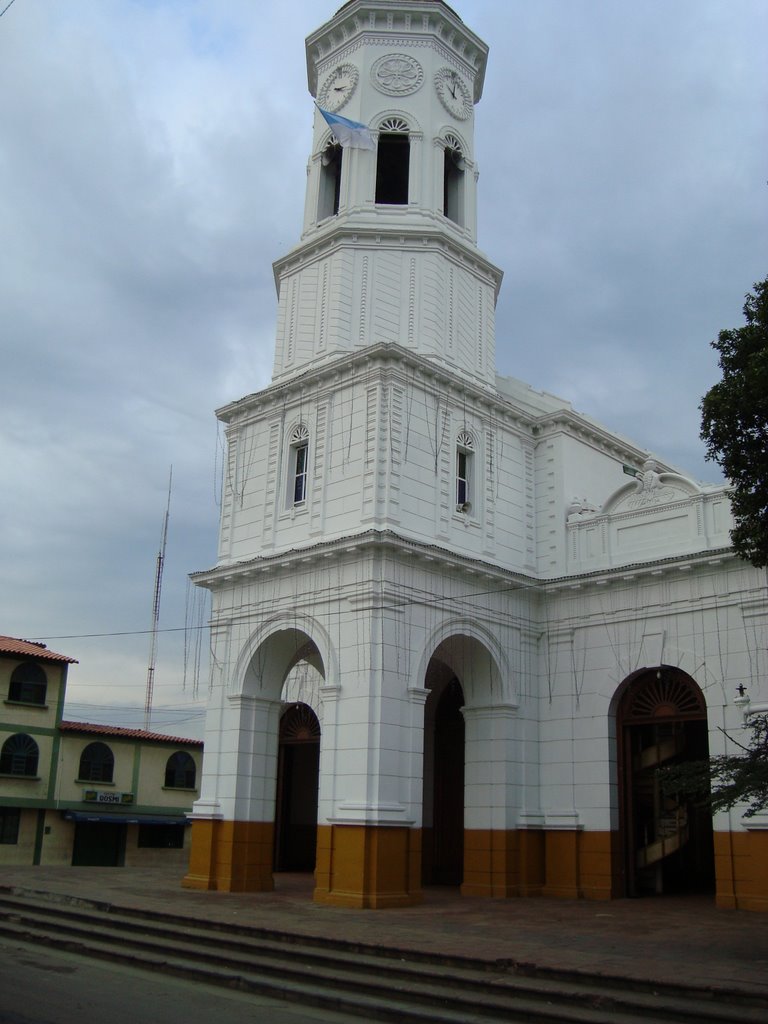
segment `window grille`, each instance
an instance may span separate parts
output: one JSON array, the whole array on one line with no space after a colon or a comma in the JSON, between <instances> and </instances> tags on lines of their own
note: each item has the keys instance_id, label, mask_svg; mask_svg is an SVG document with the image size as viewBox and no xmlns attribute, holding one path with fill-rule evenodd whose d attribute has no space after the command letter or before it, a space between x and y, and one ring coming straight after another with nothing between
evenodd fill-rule
<instances>
[{"instance_id":1,"label":"window grille","mask_svg":"<svg viewBox=\"0 0 768 1024\"><path fill-rule=\"evenodd\" d=\"M196 782L196 766L193 758L188 752L178 751L170 756L166 764L164 784L166 788L194 789Z\"/></svg>"},{"instance_id":2,"label":"window grille","mask_svg":"<svg viewBox=\"0 0 768 1024\"><path fill-rule=\"evenodd\" d=\"M94 742L86 746L82 752L79 763L78 776L80 780L96 782L112 782L114 770L114 756L110 748L102 742Z\"/></svg>"},{"instance_id":3,"label":"window grille","mask_svg":"<svg viewBox=\"0 0 768 1024\"><path fill-rule=\"evenodd\" d=\"M6 774L31 777L36 777L38 768L39 750L37 743L27 734L15 734L6 740L0 752L0 774Z\"/></svg>"},{"instance_id":4,"label":"window grille","mask_svg":"<svg viewBox=\"0 0 768 1024\"><path fill-rule=\"evenodd\" d=\"M9 701L41 705L45 704L47 689L47 679L45 671L37 663L28 662L19 665L14 669L11 675L8 697Z\"/></svg>"}]
</instances>

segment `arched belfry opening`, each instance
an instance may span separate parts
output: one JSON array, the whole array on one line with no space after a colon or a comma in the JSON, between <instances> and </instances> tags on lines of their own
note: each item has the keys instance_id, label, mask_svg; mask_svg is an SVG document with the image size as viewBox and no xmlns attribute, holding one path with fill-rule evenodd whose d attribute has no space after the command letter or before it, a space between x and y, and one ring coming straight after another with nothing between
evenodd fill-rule
<instances>
[{"instance_id":1,"label":"arched belfry opening","mask_svg":"<svg viewBox=\"0 0 768 1024\"><path fill-rule=\"evenodd\" d=\"M617 708L617 731L620 827L623 867L624 894L630 896L656 895L714 891L714 865L712 821L709 809L667 793L662 789L660 769L683 762L708 758L708 734L706 705L702 692L694 680L680 669L663 665L639 673L628 682Z\"/></svg>"},{"instance_id":2,"label":"arched belfry opening","mask_svg":"<svg viewBox=\"0 0 768 1024\"><path fill-rule=\"evenodd\" d=\"M465 188L466 162L461 141L452 133L446 133L444 141L443 172L443 210L445 217L460 226L464 226L465 220Z\"/></svg>"},{"instance_id":3,"label":"arched belfry opening","mask_svg":"<svg viewBox=\"0 0 768 1024\"><path fill-rule=\"evenodd\" d=\"M299 872L313 871L315 866L318 796L320 741L321 732L319 720L310 706L304 703L296 703L289 706L281 716L279 733L275 829L274 867L276 871Z\"/></svg>"},{"instance_id":4,"label":"arched belfry opening","mask_svg":"<svg viewBox=\"0 0 768 1024\"><path fill-rule=\"evenodd\" d=\"M376 205L407 205L409 201L410 149L409 127L406 121L399 117L389 117L380 125L377 148L375 201Z\"/></svg>"},{"instance_id":5,"label":"arched belfry opening","mask_svg":"<svg viewBox=\"0 0 768 1024\"><path fill-rule=\"evenodd\" d=\"M339 211L340 204L343 149L334 138L331 138L321 154L320 161L320 179L318 201L318 221L337 215Z\"/></svg>"}]
</instances>

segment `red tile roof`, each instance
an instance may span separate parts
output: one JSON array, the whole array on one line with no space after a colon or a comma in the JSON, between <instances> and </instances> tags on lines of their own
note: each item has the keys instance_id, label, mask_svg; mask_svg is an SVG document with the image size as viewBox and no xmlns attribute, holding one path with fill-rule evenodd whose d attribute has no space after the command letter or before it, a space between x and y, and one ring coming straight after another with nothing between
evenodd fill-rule
<instances>
[{"instance_id":1,"label":"red tile roof","mask_svg":"<svg viewBox=\"0 0 768 1024\"><path fill-rule=\"evenodd\" d=\"M45 644L0 635L0 654L8 654L34 658L43 661L55 661L78 664L76 659L48 650Z\"/></svg>"},{"instance_id":2,"label":"red tile roof","mask_svg":"<svg viewBox=\"0 0 768 1024\"><path fill-rule=\"evenodd\" d=\"M149 741L162 742L203 748L203 741L161 734L139 729L133 729L121 727L80 722L62 721L59 726L61 731L70 733L91 734Z\"/></svg>"}]
</instances>

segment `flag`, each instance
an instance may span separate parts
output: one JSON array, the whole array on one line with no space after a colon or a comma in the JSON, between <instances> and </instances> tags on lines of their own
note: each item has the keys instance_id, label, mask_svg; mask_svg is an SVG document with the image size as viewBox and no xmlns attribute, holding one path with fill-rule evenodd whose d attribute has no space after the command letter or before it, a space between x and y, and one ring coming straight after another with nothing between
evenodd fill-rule
<instances>
[{"instance_id":1,"label":"flag","mask_svg":"<svg viewBox=\"0 0 768 1024\"><path fill-rule=\"evenodd\" d=\"M365 125L324 110L318 106L318 109L331 129L338 142L344 147L374 150L375 146L370 129Z\"/></svg>"}]
</instances>

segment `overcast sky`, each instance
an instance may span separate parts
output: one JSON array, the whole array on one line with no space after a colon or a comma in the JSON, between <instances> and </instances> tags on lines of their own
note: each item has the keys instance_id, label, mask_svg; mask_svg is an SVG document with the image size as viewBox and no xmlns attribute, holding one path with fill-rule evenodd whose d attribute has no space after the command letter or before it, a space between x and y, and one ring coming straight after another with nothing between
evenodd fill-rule
<instances>
[{"instance_id":1,"label":"overcast sky","mask_svg":"<svg viewBox=\"0 0 768 1024\"><path fill-rule=\"evenodd\" d=\"M208 678L190 626L201 622L203 592L188 589L186 574L215 564L221 443L213 409L270 382L276 306L271 263L299 240L313 111L306 85L304 37L334 13L332 4L309 0L15 0L0 18L0 459L3 483L0 510L0 633L40 640L80 661L71 668L67 717L129 725L142 725L154 577L171 466L174 473L152 728L199 737ZM719 480L698 439L700 397L719 375L710 342L721 328L741 325L744 293L768 273L768 61L768 2L754 0L455 0L458 15L491 46L484 96L475 113L480 174L479 245L505 273L497 317L498 370L570 399L576 407L701 479Z\"/></svg>"}]
</instances>

